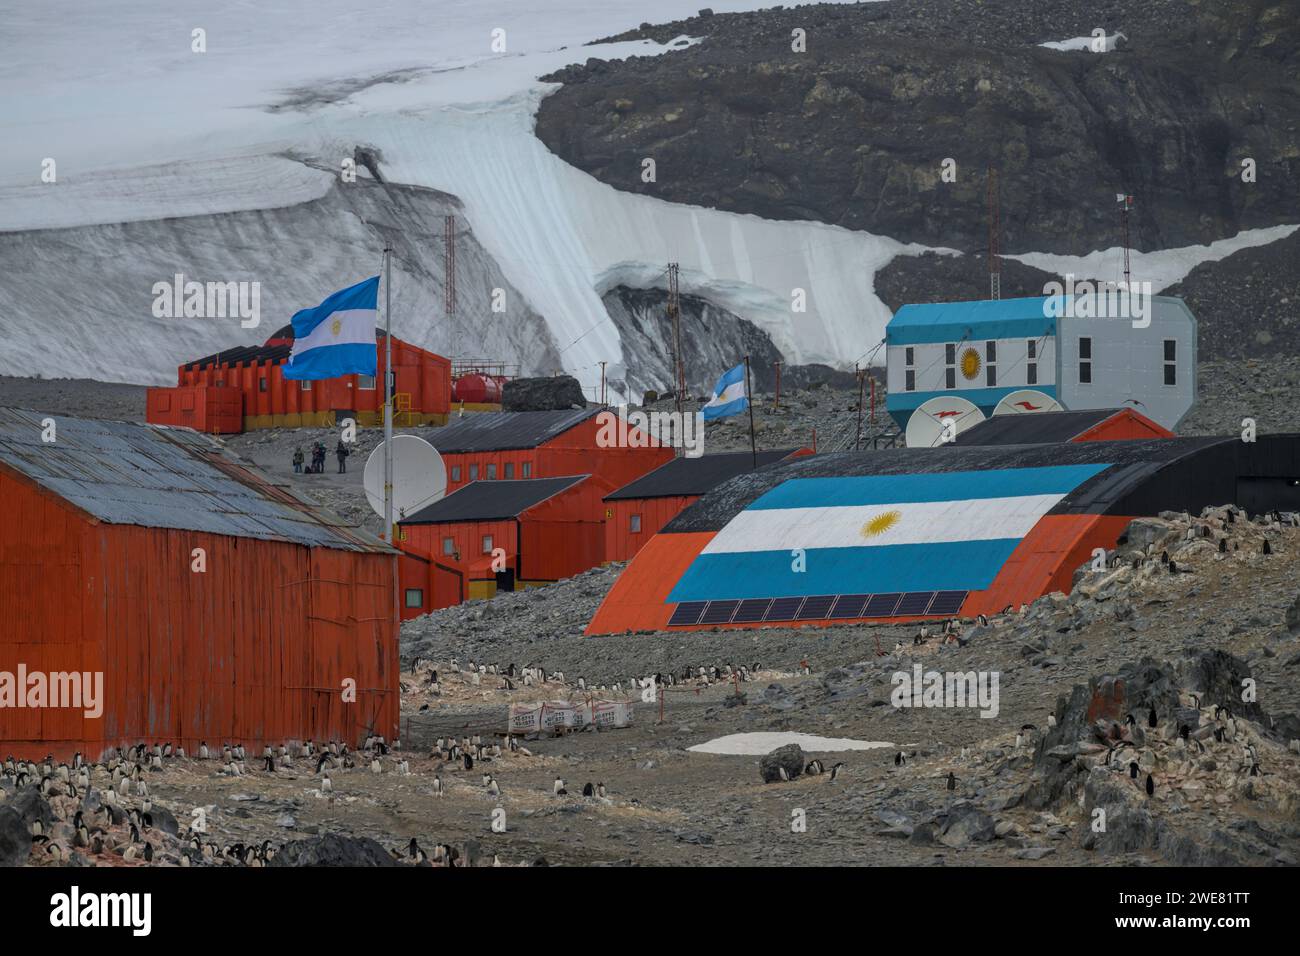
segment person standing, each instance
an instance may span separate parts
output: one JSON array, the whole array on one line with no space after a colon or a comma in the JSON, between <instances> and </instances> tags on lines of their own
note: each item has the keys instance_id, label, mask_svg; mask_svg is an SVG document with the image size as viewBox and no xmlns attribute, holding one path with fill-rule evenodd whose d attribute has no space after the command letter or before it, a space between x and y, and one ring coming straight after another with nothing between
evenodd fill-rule
<instances>
[{"instance_id":1,"label":"person standing","mask_svg":"<svg viewBox=\"0 0 1300 956\"><path fill-rule=\"evenodd\" d=\"M300 445L294 452L292 458L293 472L300 474L303 472L303 466L305 459L305 455Z\"/></svg>"},{"instance_id":2,"label":"person standing","mask_svg":"<svg viewBox=\"0 0 1300 956\"><path fill-rule=\"evenodd\" d=\"M335 454L338 461L338 473L342 474L346 473L346 459L350 453L342 439L340 438L336 446Z\"/></svg>"}]
</instances>

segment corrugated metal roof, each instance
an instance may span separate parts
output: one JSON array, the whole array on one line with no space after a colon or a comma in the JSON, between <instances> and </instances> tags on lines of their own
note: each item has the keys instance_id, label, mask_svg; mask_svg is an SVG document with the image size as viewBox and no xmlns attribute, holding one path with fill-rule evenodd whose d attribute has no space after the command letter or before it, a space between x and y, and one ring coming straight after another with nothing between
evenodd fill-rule
<instances>
[{"instance_id":1,"label":"corrugated metal roof","mask_svg":"<svg viewBox=\"0 0 1300 956\"><path fill-rule=\"evenodd\" d=\"M1118 413L1121 409L1089 409L1079 410L997 415L975 425L958 435L951 445L1001 445L1067 442Z\"/></svg>"},{"instance_id":2,"label":"corrugated metal roof","mask_svg":"<svg viewBox=\"0 0 1300 956\"><path fill-rule=\"evenodd\" d=\"M440 453L456 453L509 450L534 448L572 428L603 410L599 407L567 410L476 413L455 419L453 423L434 431L428 439Z\"/></svg>"},{"instance_id":3,"label":"corrugated metal roof","mask_svg":"<svg viewBox=\"0 0 1300 956\"><path fill-rule=\"evenodd\" d=\"M696 495L704 494L731 477L753 470L753 452L746 451L704 455L696 458L680 457L672 460L605 497L606 501L628 499ZM759 468L787 458L795 449L760 451L757 456Z\"/></svg>"},{"instance_id":4,"label":"corrugated metal roof","mask_svg":"<svg viewBox=\"0 0 1300 956\"><path fill-rule=\"evenodd\" d=\"M484 480L472 482L405 519L401 524L437 524L468 521L498 520L516 517L529 508L571 487L590 476L589 475L513 480Z\"/></svg>"},{"instance_id":5,"label":"corrugated metal roof","mask_svg":"<svg viewBox=\"0 0 1300 956\"><path fill-rule=\"evenodd\" d=\"M345 525L343 521L244 463L213 439L189 429L42 414L29 410L0 407L0 462L105 523L196 531L356 551L389 552L382 540ZM56 441L42 442L43 419L54 420Z\"/></svg>"}]
</instances>

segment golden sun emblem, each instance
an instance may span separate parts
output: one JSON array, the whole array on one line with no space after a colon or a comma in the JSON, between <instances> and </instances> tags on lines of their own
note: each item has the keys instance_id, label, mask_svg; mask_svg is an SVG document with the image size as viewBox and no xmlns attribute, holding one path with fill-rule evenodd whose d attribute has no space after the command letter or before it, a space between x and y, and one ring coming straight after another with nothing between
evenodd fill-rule
<instances>
[{"instance_id":1,"label":"golden sun emblem","mask_svg":"<svg viewBox=\"0 0 1300 956\"><path fill-rule=\"evenodd\" d=\"M341 328L341 320L338 318L334 318L331 323L331 333L336 337L340 334Z\"/></svg>"},{"instance_id":2,"label":"golden sun emblem","mask_svg":"<svg viewBox=\"0 0 1300 956\"><path fill-rule=\"evenodd\" d=\"M968 348L962 353L960 363L961 371L964 377L968 380L974 380L979 373L981 368L981 361L979 353L974 348Z\"/></svg>"},{"instance_id":3,"label":"golden sun emblem","mask_svg":"<svg viewBox=\"0 0 1300 956\"><path fill-rule=\"evenodd\" d=\"M861 535L865 538L871 538L881 535L896 525L902 518L901 512L897 510L891 510L877 515L864 524L861 529Z\"/></svg>"}]
</instances>

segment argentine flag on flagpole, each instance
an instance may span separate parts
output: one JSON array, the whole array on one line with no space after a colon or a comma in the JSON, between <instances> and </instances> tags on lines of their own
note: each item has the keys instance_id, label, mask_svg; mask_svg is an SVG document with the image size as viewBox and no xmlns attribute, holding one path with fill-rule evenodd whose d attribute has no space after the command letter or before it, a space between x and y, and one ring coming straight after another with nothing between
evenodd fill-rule
<instances>
[{"instance_id":1,"label":"argentine flag on flagpole","mask_svg":"<svg viewBox=\"0 0 1300 956\"><path fill-rule=\"evenodd\" d=\"M707 421L739 414L747 410L748 402L745 386L745 367L742 363L725 372L718 381L711 399L702 409L703 418Z\"/></svg>"},{"instance_id":2,"label":"argentine flag on flagpole","mask_svg":"<svg viewBox=\"0 0 1300 956\"><path fill-rule=\"evenodd\" d=\"M285 379L324 379L351 373L377 375L377 347L376 343L377 301L380 277L375 276L330 295L317 307L301 310L292 317L294 340L289 361L282 370Z\"/></svg>"}]
</instances>

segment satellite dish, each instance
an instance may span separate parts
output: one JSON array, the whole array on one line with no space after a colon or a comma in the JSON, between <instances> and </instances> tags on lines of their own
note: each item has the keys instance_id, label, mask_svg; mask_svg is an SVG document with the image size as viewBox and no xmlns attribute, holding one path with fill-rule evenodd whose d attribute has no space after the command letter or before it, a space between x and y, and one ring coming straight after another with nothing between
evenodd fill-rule
<instances>
[{"instance_id":1,"label":"satellite dish","mask_svg":"<svg viewBox=\"0 0 1300 956\"><path fill-rule=\"evenodd\" d=\"M984 420L986 416L969 400L955 396L940 396L929 399L919 406L910 417L906 429L905 438L907 447L938 447L953 439L962 432Z\"/></svg>"},{"instance_id":2,"label":"satellite dish","mask_svg":"<svg viewBox=\"0 0 1300 956\"><path fill-rule=\"evenodd\" d=\"M1004 397L995 408L992 414L996 416L1010 414L1019 414L1060 411L1065 411L1064 407L1055 399L1041 391L1033 389L1022 389L1013 392Z\"/></svg>"},{"instance_id":3,"label":"satellite dish","mask_svg":"<svg viewBox=\"0 0 1300 956\"><path fill-rule=\"evenodd\" d=\"M445 496L447 484L446 468L441 456L433 446L422 438L412 435L396 435L393 439L392 467L394 521L411 515ZM364 469L363 482L368 502L378 515L384 516L385 443L381 442L368 458Z\"/></svg>"}]
</instances>

